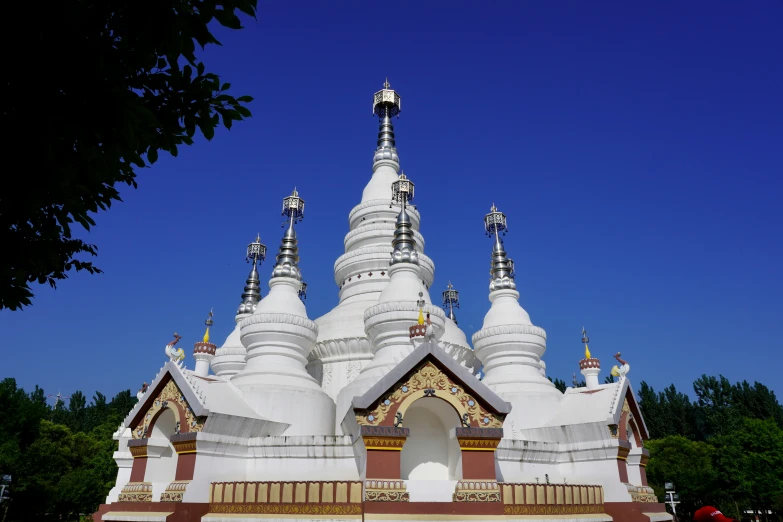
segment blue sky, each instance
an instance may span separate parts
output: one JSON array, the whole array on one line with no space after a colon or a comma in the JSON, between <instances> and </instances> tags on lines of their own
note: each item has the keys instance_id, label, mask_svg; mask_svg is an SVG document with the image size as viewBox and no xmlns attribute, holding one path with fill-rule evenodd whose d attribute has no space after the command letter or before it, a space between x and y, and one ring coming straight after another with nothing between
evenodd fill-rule
<instances>
[{"instance_id":1,"label":"blue sky","mask_svg":"<svg viewBox=\"0 0 783 522\"><path fill-rule=\"evenodd\" d=\"M752 3L684 2L396 2L260 2L259 16L241 31L217 31L223 47L210 48L200 56L236 93L254 95L251 119L139 172L139 190L123 190L124 202L97 216L98 225L87 237L99 246L100 276L74 275L55 291L40 287L33 306L23 312L0 312L5 351L0 377L14 376L25 389L39 383L48 393L98 390L109 395L151 380L164 361L163 347L177 330L188 353L202 334L206 312L215 307L214 339L221 342L230 331L249 266L244 263L244 247L260 233L271 254L260 272L270 275L281 234L280 200L296 185L306 202L306 217L298 228L309 316L316 319L338 303L332 263L342 252L348 214L369 178L378 125L371 115L371 98L387 76L404 101L395 129L402 166L415 183L427 253L436 262L435 300L450 279L461 292L460 325L470 337L486 314L491 243L483 234L482 219L493 200L509 217L506 247L516 263L520 300L534 322L548 331L548 374L570 381L582 355L581 326L588 328L593 355L603 359L606 376L613 354L620 350L631 365L635 389L643 379L658 389L672 383L692 394L691 382L703 373L761 381L783 396L780 376L783 233L783 132L782 3L760 0Z\"/></svg>"}]
</instances>

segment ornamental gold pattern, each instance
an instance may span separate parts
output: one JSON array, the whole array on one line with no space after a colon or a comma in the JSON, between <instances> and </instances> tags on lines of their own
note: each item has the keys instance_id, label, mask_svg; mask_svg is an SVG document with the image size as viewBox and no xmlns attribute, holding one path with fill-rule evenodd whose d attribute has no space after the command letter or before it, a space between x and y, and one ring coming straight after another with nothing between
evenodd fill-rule
<instances>
[{"instance_id":1,"label":"ornamental gold pattern","mask_svg":"<svg viewBox=\"0 0 783 522\"><path fill-rule=\"evenodd\" d=\"M178 428L176 433L180 433L184 429L183 422L187 427L187 432L199 432L203 429L204 419L196 417L174 380L170 379L163 388L153 402L151 407L147 411L142 420L132 431L134 439L138 439L147 438L150 424L157 414L164 408L171 408L175 413L178 419ZM177 408L170 405L171 402L179 405L186 418L182 419Z\"/></svg>"},{"instance_id":2,"label":"ornamental gold pattern","mask_svg":"<svg viewBox=\"0 0 783 522\"><path fill-rule=\"evenodd\" d=\"M132 482L125 485L122 489L118 499L119 502L152 502L152 484L148 482Z\"/></svg>"},{"instance_id":3,"label":"ornamental gold pattern","mask_svg":"<svg viewBox=\"0 0 783 522\"><path fill-rule=\"evenodd\" d=\"M377 407L367 412L363 412L356 415L357 421L360 425L371 426L376 426L382 423L388 416L393 406L398 406L409 396L420 391L424 391L427 397L451 397L459 403L467 413L471 426L485 428L502 428L504 416L490 413L480 406L478 401L460 385L454 382L429 360L418 366L406 381L397 385L393 391L381 398ZM400 423L395 425L404 426Z\"/></svg>"},{"instance_id":4,"label":"ornamental gold pattern","mask_svg":"<svg viewBox=\"0 0 783 522\"><path fill-rule=\"evenodd\" d=\"M394 450L401 451L406 439L402 437L363 437L363 439L366 449L387 450Z\"/></svg>"},{"instance_id":5,"label":"ornamental gold pattern","mask_svg":"<svg viewBox=\"0 0 783 522\"><path fill-rule=\"evenodd\" d=\"M500 443L500 439L458 438L458 442L461 450L478 451L495 451Z\"/></svg>"},{"instance_id":6,"label":"ornamental gold pattern","mask_svg":"<svg viewBox=\"0 0 783 522\"><path fill-rule=\"evenodd\" d=\"M210 503L209 508L209 513L239 514L262 514L285 515L362 515L362 510L361 504L310 504L306 503L288 504L262 503Z\"/></svg>"},{"instance_id":7,"label":"ornamental gold pattern","mask_svg":"<svg viewBox=\"0 0 783 522\"><path fill-rule=\"evenodd\" d=\"M365 481L364 497L365 501L372 502L409 502L410 498L406 489L407 487L405 482L401 480L389 480L371 479Z\"/></svg>"},{"instance_id":8,"label":"ornamental gold pattern","mask_svg":"<svg viewBox=\"0 0 783 522\"><path fill-rule=\"evenodd\" d=\"M568 515L591 514L604 514L604 506L601 504L585 505L529 505L504 505L504 515Z\"/></svg>"}]
</instances>

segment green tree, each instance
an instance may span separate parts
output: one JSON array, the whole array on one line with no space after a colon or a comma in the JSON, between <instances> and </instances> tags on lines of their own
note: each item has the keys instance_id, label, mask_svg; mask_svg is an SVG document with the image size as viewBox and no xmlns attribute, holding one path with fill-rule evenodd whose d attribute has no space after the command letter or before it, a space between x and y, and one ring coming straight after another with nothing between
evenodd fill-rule
<instances>
[{"instance_id":1,"label":"green tree","mask_svg":"<svg viewBox=\"0 0 783 522\"><path fill-rule=\"evenodd\" d=\"M740 411L732 406L736 393L728 379L722 375L718 377L703 375L692 384L697 397L698 407L695 414L698 431L698 436L703 439L707 439L713 436L725 434L734 430L741 418Z\"/></svg>"},{"instance_id":2,"label":"green tree","mask_svg":"<svg viewBox=\"0 0 783 522\"><path fill-rule=\"evenodd\" d=\"M714 485L716 480L716 476L713 465L714 448L705 442L693 441L679 435L675 435L655 440L649 440L644 445L650 452L650 460L647 467L648 481L661 501L664 497L664 482L674 482L681 502L677 509L681 520L692 520L694 511L706 504L717 505Z\"/></svg>"},{"instance_id":3,"label":"green tree","mask_svg":"<svg viewBox=\"0 0 783 522\"><path fill-rule=\"evenodd\" d=\"M729 433L714 438L710 441L716 447L715 460L719 489L727 494L734 505L737 512L751 509L760 512L779 509L777 505L778 497L783 491L783 431L772 418L765 420L743 418L738 424L737 429Z\"/></svg>"},{"instance_id":4,"label":"green tree","mask_svg":"<svg viewBox=\"0 0 783 522\"><path fill-rule=\"evenodd\" d=\"M4 48L12 48L22 41L46 53L46 65L22 52L7 53L5 68L12 73L2 82L4 98L3 123L7 130L4 146L19 156L35 159L35 175L20 175L0 195L0 244L4 245L0 266L0 308L15 310L31 304L33 283L55 285L72 271L101 272L88 258L97 255L97 247L77 237L96 223L92 215L120 200L119 186L137 187L137 169L153 164L162 150L176 157L179 147L191 145L197 128L207 140L211 140L219 123L230 129L233 122L251 116L245 105L253 98L226 94L231 85L223 82L196 57L196 48L219 43L210 30L214 22L230 29L242 29L237 12L255 17L256 0L160 0L144 2L121 0L61 0L36 11L34 32L20 24L10 24L3 32ZM6 20L23 20L30 17L29 5L15 1L3 7Z\"/></svg>"},{"instance_id":5,"label":"green tree","mask_svg":"<svg viewBox=\"0 0 783 522\"><path fill-rule=\"evenodd\" d=\"M560 392L563 393L567 390L567 386L564 380L557 378L553 380L550 376L549 379Z\"/></svg>"}]
</instances>

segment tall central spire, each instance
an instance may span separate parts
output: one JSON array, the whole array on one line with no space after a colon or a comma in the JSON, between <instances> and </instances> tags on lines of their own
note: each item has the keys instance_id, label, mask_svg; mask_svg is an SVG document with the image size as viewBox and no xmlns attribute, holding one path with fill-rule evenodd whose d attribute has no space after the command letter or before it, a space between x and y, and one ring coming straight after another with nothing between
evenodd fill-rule
<instances>
[{"instance_id":1,"label":"tall central spire","mask_svg":"<svg viewBox=\"0 0 783 522\"><path fill-rule=\"evenodd\" d=\"M291 195L285 198L284 197L282 214L288 218L287 228L282 239L279 251L276 257L276 264L273 271L272 277L290 277L301 281L301 273L298 266L299 257L298 252L298 242L295 230L294 225L303 219L303 214L305 202L300 198L296 189L294 189Z\"/></svg>"},{"instance_id":2,"label":"tall central spire","mask_svg":"<svg viewBox=\"0 0 783 522\"><path fill-rule=\"evenodd\" d=\"M491 278L490 291L502 289L516 289L514 278L514 264L505 251L500 234L504 234L507 229L507 219L504 213L499 211L493 203L489 213L485 215L484 222L487 235L495 238L493 248L490 274Z\"/></svg>"},{"instance_id":3,"label":"tall central spire","mask_svg":"<svg viewBox=\"0 0 783 522\"><path fill-rule=\"evenodd\" d=\"M384 84L384 88L374 94L373 107L373 114L379 117L380 123L378 136L377 147L373 160L374 163L384 160L390 160L399 163L399 159L396 148L392 120L393 117L399 115L401 108L401 98L395 91L391 89L387 78Z\"/></svg>"}]
</instances>

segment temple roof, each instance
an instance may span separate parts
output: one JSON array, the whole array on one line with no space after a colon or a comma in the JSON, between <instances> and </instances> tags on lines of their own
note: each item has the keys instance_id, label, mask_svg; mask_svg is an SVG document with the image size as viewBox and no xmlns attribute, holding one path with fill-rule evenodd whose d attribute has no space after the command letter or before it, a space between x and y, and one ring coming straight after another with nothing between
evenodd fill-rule
<instances>
[{"instance_id":1,"label":"temple roof","mask_svg":"<svg viewBox=\"0 0 783 522\"><path fill-rule=\"evenodd\" d=\"M136 425L150 407L160 391L169 380L173 380L182 394L188 406L196 417L208 417L212 415L217 415L248 419L254 421L257 429L259 424L263 425L265 434L278 435L288 428L288 424L277 422L262 418L246 403L237 389L230 383L214 376L200 377L187 370L183 370L175 363L168 361L160 370L150 385L147 392L123 421L123 426L132 427Z\"/></svg>"}]
</instances>

